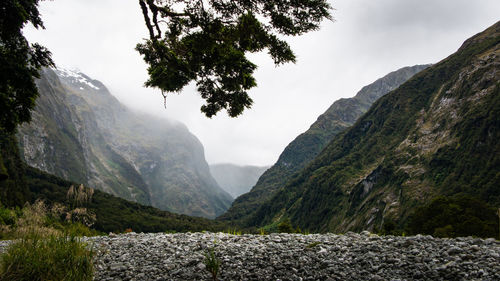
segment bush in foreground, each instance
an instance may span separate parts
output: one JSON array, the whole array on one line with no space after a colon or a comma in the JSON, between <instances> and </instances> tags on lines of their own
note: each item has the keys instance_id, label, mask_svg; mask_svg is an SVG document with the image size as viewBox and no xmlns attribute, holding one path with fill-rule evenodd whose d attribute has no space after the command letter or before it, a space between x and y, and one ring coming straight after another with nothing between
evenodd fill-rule
<instances>
[{"instance_id":1,"label":"bush in foreground","mask_svg":"<svg viewBox=\"0 0 500 281\"><path fill-rule=\"evenodd\" d=\"M52 235L48 237L40 237L36 235L31 235L11 245L1 259L0 264L0 280L31 280L35 281L40 280L72 280L77 281L92 280L93 274L93 269L92 260L93 254L92 250L87 249L86 244L73 236L57 235Z\"/></svg>"},{"instance_id":2,"label":"bush in foreground","mask_svg":"<svg viewBox=\"0 0 500 281\"><path fill-rule=\"evenodd\" d=\"M50 210L43 201L37 201L33 205L27 204L14 220L12 225L3 225L5 232L3 236L13 239L17 239L0 258L0 281L7 280L13 281L20 280L63 280L74 281L92 280L93 274L93 268L92 261L93 253L85 243L81 242L77 235L87 235L92 234L88 227L78 222L66 222L58 220L57 205Z\"/></svg>"}]
</instances>

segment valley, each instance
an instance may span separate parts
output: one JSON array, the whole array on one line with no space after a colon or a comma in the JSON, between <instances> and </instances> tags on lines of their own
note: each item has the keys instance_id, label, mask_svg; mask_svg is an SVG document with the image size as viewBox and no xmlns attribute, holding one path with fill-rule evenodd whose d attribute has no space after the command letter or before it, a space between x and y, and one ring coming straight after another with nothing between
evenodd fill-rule
<instances>
[{"instance_id":1,"label":"valley","mask_svg":"<svg viewBox=\"0 0 500 281\"><path fill-rule=\"evenodd\" d=\"M218 183L221 188L228 192L234 199L241 195L250 191L260 177L269 167L267 166L263 167L253 166L240 166L232 164L213 164L209 166L212 175Z\"/></svg>"},{"instance_id":2,"label":"valley","mask_svg":"<svg viewBox=\"0 0 500 281\"><path fill-rule=\"evenodd\" d=\"M7 0L0 5L0 280L62 280L66 281L117 280L323 280L500 280L500 20L491 25L490 8L500 5L483 2L405 4L340 1L339 16L329 1L137 1L135 11L146 28L141 33L133 28L135 19L127 10L129 3L107 1L82 3L69 0L56 9L31 1ZM50 18L43 42L50 50L24 36L43 28L42 13ZM59 66L60 61L69 61L90 70L86 72ZM300 40L293 37L321 29L328 30L320 36L310 35ZM150 101L151 92L160 100L161 110ZM280 70L268 71L284 63L295 63ZM457 50L456 37L466 38ZM120 48L132 50L137 58Z\"/></svg>"},{"instance_id":3,"label":"valley","mask_svg":"<svg viewBox=\"0 0 500 281\"><path fill-rule=\"evenodd\" d=\"M393 90L417 73L431 65L418 65L411 67L405 67L388 74L369 85L365 86L352 98L341 99L335 102L312 124L308 130L300 135L289 144L281 154L277 162L261 176L251 191L235 199L228 211L217 219L225 221L236 221L243 225L252 225L253 222L245 223L249 218L264 203L275 195L277 191L291 179L294 174L306 167L308 163L314 159L336 135L342 132L354 124L358 118L364 114L376 100Z\"/></svg>"}]
</instances>

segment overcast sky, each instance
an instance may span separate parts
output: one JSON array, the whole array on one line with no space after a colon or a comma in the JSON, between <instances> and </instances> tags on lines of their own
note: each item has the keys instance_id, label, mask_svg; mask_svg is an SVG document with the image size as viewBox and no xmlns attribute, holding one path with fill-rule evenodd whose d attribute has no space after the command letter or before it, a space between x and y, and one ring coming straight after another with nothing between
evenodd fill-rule
<instances>
[{"instance_id":1,"label":"overcast sky","mask_svg":"<svg viewBox=\"0 0 500 281\"><path fill-rule=\"evenodd\" d=\"M297 63L276 67L264 53L251 56L259 66L256 75L258 87L251 90L250 94L254 101L253 107L238 118L229 118L224 111L211 119L206 118L199 109L203 102L192 86L180 93L168 95L166 110L159 90L142 87L147 78L146 66L141 57L134 49L135 45L148 35L137 0L58 0L53 1L42 1L40 7L46 30L39 31L28 28L24 31L30 41L41 43L50 49L57 65L69 68L76 68L93 78L102 81L118 99L130 107L156 115L175 119L187 125L190 131L197 136L204 145L208 163L234 163L244 165L272 165L287 144L304 131L337 99L352 96L364 86L392 71L405 66L438 62L458 49L464 40L488 27L500 19L500 0L342 0L332 1L334 22L325 22L321 30L289 40L298 58Z\"/></svg>"}]
</instances>

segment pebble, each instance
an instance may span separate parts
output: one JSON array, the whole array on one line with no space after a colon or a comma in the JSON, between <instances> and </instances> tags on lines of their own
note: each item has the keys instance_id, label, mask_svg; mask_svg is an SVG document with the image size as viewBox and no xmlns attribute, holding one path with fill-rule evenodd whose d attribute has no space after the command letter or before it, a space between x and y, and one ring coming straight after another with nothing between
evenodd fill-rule
<instances>
[{"instance_id":1,"label":"pebble","mask_svg":"<svg viewBox=\"0 0 500 281\"><path fill-rule=\"evenodd\" d=\"M95 272L95 280L212 280L205 263L205 255L212 247L221 264L217 277L219 281L230 280L280 280L284 281L307 280L466 280L500 280L500 242L494 239L480 239L471 237L452 239L442 239L419 235L411 237L378 236L365 231L359 234L350 232L345 235L325 234L309 234L236 235L221 233L186 233L170 234L136 233L86 238L96 251ZM311 248L312 243L319 245Z\"/></svg>"},{"instance_id":2,"label":"pebble","mask_svg":"<svg viewBox=\"0 0 500 281\"><path fill-rule=\"evenodd\" d=\"M142 233L114 234L110 236L83 238L95 252L95 280L213 280L205 262L205 255L212 247L217 258L221 263L217 277L219 281L240 280L280 280L284 281L313 280L463 280L500 280L500 242L494 239L480 239L471 237L452 239L443 239L419 235L411 237L379 236L365 232L359 234L350 232L345 235L325 234L309 234L236 235L204 232L171 234L157 233ZM0 241L0 253L11 242Z\"/></svg>"}]
</instances>

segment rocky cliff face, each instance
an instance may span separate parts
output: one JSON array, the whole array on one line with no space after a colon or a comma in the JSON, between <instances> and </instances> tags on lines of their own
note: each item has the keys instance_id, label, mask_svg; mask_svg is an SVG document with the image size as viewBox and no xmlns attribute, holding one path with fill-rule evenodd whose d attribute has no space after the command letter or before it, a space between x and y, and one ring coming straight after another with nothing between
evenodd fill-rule
<instances>
[{"instance_id":1,"label":"rocky cliff face","mask_svg":"<svg viewBox=\"0 0 500 281\"><path fill-rule=\"evenodd\" d=\"M202 145L182 124L135 113L118 102L101 82L92 79L83 74L67 70L57 70L45 69L41 79L37 82L40 92L32 122L20 128L18 137L23 157L29 165L73 181L80 182L126 199L157 207L161 209L195 216L214 217L225 211L233 198L220 188L212 177L205 159Z\"/></svg>"},{"instance_id":2,"label":"rocky cliff face","mask_svg":"<svg viewBox=\"0 0 500 281\"><path fill-rule=\"evenodd\" d=\"M354 97L341 99L333 103L328 110L317 119L306 132L300 135L287 146L280 156L277 162L261 176L251 191L237 198L233 203L231 208L219 219L237 221L241 224L266 201L270 199L276 192L280 188L286 184L293 174L303 168L320 153L333 137L353 125L356 120L365 113L376 100L396 88L417 73L428 67L430 65L418 65L411 67L405 67L390 73L371 84L362 88Z\"/></svg>"},{"instance_id":3,"label":"rocky cliff face","mask_svg":"<svg viewBox=\"0 0 500 281\"><path fill-rule=\"evenodd\" d=\"M416 75L397 89L381 98L348 130L335 137L319 155L305 168L298 173L252 216L252 224L266 225L287 217L302 228L317 231L340 231L380 228L387 221L393 221L400 225L404 224L415 207L424 204L439 195L447 196L460 193L468 194L496 206L500 205L500 171L500 87L500 22L490 28L466 41L456 53Z\"/></svg>"},{"instance_id":4,"label":"rocky cliff face","mask_svg":"<svg viewBox=\"0 0 500 281\"><path fill-rule=\"evenodd\" d=\"M247 166L240 166L232 164L214 164L210 166L210 170L212 175L216 180L220 187L226 191L235 198L249 191L254 186L258 179L269 167Z\"/></svg>"}]
</instances>

